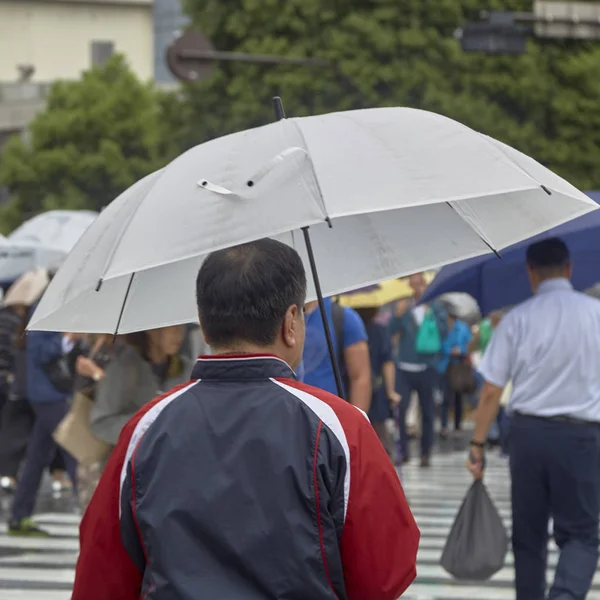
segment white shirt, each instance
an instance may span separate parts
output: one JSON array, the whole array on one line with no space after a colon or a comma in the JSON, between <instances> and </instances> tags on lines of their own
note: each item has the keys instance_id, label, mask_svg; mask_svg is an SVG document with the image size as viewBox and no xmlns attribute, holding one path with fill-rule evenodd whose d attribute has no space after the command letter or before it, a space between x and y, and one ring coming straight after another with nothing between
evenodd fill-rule
<instances>
[{"instance_id":1,"label":"white shirt","mask_svg":"<svg viewBox=\"0 0 600 600\"><path fill-rule=\"evenodd\" d=\"M509 411L538 416L570 416L585 420L600 422L600 301L575 291L567 279L552 279L542 283L534 297L515 308L504 317L495 331L478 368L485 380L499 387L505 387L512 379L512 395L509 402Z\"/></svg>"}]
</instances>

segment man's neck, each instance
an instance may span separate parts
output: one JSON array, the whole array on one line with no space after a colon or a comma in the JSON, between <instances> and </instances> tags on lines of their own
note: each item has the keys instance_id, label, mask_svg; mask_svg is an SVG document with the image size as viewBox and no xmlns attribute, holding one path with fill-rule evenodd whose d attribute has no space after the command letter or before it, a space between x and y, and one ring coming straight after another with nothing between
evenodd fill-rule
<instances>
[{"instance_id":1,"label":"man's neck","mask_svg":"<svg viewBox=\"0 0 600 600\"><path fill-rule=\"evenodd\" d=\"M212 347L213 355L216 356L246 356L269 355L278 356L274 348L270 346L267 347L249 344L232 344L224 347Z\"/></svg>"}]
</instances>

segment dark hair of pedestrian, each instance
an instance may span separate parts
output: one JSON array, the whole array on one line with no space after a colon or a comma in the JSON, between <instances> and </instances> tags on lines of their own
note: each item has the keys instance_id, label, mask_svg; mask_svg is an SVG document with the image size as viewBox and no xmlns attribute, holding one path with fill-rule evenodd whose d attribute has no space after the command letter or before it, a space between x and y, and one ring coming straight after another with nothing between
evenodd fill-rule
<instances>
[{"instance_id":1,"label":"dark hair of pedestrian","mask_svg":"<svg viewBox=\"0 0 600 600\"><path fill-rule=\"evenodd\" d=\"M283 243L270 239L262 239L235 247L214 252L207 257L199 271L196 284L197 303L200 321L207 341L213 348L234 347L236 343L244 342L263 347L273 344L290 307L296 305L302 312L306 297L306 276L303 264L297 252Z\"/></svg>"},{"instance_id":2,"label":"dark hair of pedestrian","mask_svg":"<svg viewBox=\"0 0 600 600\"><path fill-rule=\"evenodd\" d=\"M379 307L365 307L361 308L355 309L358 314L361 318L365 326L369 326L374 322L380 311Z\"/></svg>"},{"instance_id":3,"label":"dark hair of pedestrian","mask_svg":"<svg viewBox=\"0 0 600 600\"><path fill-rule=\"evenodd\" d=\"M570 254L567 246L563 240L557 237L548 238L532 244L527 248L526 259L528 267L543 276L549 276L557 273L563 270L570 265Z\"/></svg>"}]
</instances>

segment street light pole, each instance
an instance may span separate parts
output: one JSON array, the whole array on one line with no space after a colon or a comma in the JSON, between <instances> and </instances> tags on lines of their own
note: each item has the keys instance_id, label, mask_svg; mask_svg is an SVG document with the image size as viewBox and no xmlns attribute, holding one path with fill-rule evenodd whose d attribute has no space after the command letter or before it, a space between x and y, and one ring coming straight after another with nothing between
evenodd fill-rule
<instances>
[{"instance_id":1,"label":"street light pole","mask_svg":"<svg viewBox=\"0 0 600 600\"><path fill-rule=\"evenodd\" d=\"M227 62L259 64L301 66L315 68L336 69L335 63L321 58L303 57L291 57L215 50L208 38L196 31L187 31L171 43L167 50L167 63L174 76L181 81L200 81L209 74L215 62Z\"/></svg>"}]
</instances>

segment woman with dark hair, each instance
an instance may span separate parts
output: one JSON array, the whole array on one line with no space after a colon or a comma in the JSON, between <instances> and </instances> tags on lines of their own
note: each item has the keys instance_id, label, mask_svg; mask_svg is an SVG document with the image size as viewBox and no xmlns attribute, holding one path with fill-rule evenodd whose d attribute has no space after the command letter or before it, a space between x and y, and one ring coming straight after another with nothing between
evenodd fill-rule
<instances>
[{"instance_id":1,"label":"woman with dark hair","mask_svg":"<svg viewBox=\"0 0 600 600\"><path fill-rule=\"evenodd\" d=\"M379 313L379 308L371 307L355 309L363 321L367 331L372 379L372 396L369 413L370 420L388 455L394 461L394 445L392 437L387 428L386 422L391 416L391 404L396 405L401 401L400 395L395 391L395 377L396 371L391 337L388 329L385 325L378 323L376 319ZM402 457L396 457L397 461Z\"/></svg>"},{"instance_id":2,"label":"woman with dark hair","mask_svg":"<svg viewBox=\"0 0 600 600\"><path fill-rule=\"evenodd\" d=\"M192 366L181 354L181 347L184 340L185 331L183 326L173 326L153 330L133 333L123 337L124 343L115 348L114 355L97 386L91 417L91 431L100 439L112 445L116 444L122 429L129 419L145 404L172 387L187 380Z\"/></svg>"}]
</instances>

